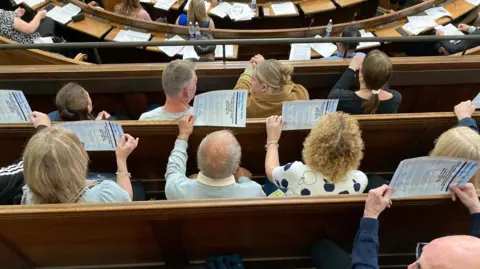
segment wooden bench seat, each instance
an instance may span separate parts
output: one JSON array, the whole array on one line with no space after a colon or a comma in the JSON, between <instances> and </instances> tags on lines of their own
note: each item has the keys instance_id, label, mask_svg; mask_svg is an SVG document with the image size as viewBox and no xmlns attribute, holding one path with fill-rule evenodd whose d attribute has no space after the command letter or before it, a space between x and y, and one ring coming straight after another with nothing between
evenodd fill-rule
<instances>
[{"instance_id":1,"label":"wooden bench seat","mask_svg":"<svg viewBox=\"0 0 480 269\"><path fill-rule=\"evenodd\" d=\"M14 206L0 207L0 262L3 268L42 268L46 267L67 268L183 268L191 261L202 261L209 256L236 253L242 256L249 263L260 265L248 268L313 268L309 260L311 245L321 238L330 238L349 252L363 212L365 195L340 195L338 196L248 199L228 199L189 201L160 201L125 203L68 205ZM386 268L399 268L414 261L414 253L417 242L428 242L440 236L469 233L469 213L459 202L454 203L446 195L411 199L394 200L392 208L385 211L380 218L380 264ZM275 262L273 266L268 266L269 262ZM139 267L143 264L151 267Z\"/></svg>"},{"instance_id":2,"label":"wooden bench seat","mask_svg":"<svg viewBox=\"0 0 480 269\"><path fill-rule=\"evenodd\" d=\"M390 174L394 172L401 160L409 158L428 155L429 151L433 148L435 139L442 133L457 124L457 119L453 112L435 113L372 115L355 116L359 122L365 144L365 152L360 169L365 172L373 172L383 174ZM164 198L164 178L168 157L178 134L178 128L175 122L137 121L126 121L121 123L125 132L141 139L138 147L129 158L128 162L130 171L135 179L145 181L149 197ZM242 165L251 171L259 181L263 182L265 173L264 166L266 133L264 119L250 119L246 128L232 129L242 147ZM6 124L0 126L0 147L4 151L0 156L0 165L5 166L20 158L24 146L35 130L30 124ZM302 159L301 153L303 146L303 142L309 131L285 131L282 135L279 151L282 164ZM196 161L196 153L198 145L205 135L211 132L223 128L209 127L196 127L189 141L187 173L198 173ZM91 163L90 167L91 171L100 172L112 172L116 171L114 152L90 152ZM476 113L473 118L480 119L480 114Z\"/></svg>"}]
</instances>

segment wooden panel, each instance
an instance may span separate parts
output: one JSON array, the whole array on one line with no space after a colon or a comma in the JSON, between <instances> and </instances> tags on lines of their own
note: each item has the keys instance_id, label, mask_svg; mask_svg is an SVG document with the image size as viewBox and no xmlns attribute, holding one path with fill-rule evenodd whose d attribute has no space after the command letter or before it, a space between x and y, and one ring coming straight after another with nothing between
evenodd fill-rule
<instances>
[{"instance_id":1,"label":"wooden panel","mask_svg":"<svg viewBox=\"0 0 480 269\"><path fill-rule=\"evenodd\" d=\"M175 261L180 263L174 268L183 268L188 261L202 260L209 256L227 253L237 253L245 259L270 260L275 258L306 257L310 255L309 247L318 239L327 237L346 249L350 249L363 211L366 195L338 195L319 197L297 197L253 199L229 199L186 201L161 201L126 203L30 206L25 207L9 206L0 208L0 234L21 250L36 266L105 265L128 263L166 262L171 266ZM454 204L448 196L436 196L394 200L393 206L381 215L379 237L382 262L398 253L412 253L417 241L427 242L444 235L469 233L469 216L467 210L458 202ZM14 258L1 252L0 257L11 265ZM276 268L293 268L286 263ZM414 259L413 255L409 255L410 261Z\"/></svg>"},{"instance_id":2,"label":"wooden panel","mask_svg":"<svg viewBox=\"0 0 480 269\"><path fill-rule=\"evenodd\" d=\"M367 1L368 0L333 0L338 4L339 4L341 8L342 6L342 8L354 5Z\"/></svg>"},{"instance_id":3,"label":"wooden panel","mask_svg":"<svg viewBox=\"0 0 480 269\"><path fill-rule=\"evenodd\" d=\"M329 0L312 0L308 1L302 1L298 2L299 5L305 14L312 14L316 13L329 11L334 10L336 9L335 5Z\"/></svg>"},{"instance_id":4,"label":"wooden panel","mask_svg":"<svg viewBox=\"0 0 480 269\"><path fill-rule=\"evenodd\" d=\"M103 37L106 33L112 29L112 28L114 28L106 23L101 22L87 16L86 15L85 19L79 22L75 22L71 21L71 22L67 24L68 27L86 34L90 35L94 37L99 38Z\"/></svg>"}]
</instances>

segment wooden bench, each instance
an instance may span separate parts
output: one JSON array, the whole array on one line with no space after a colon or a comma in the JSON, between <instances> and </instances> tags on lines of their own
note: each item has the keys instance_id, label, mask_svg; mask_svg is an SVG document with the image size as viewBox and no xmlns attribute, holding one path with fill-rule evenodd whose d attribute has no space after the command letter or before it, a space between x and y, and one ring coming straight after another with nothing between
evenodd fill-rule
<instances>
[{"instance_id":1,"label":"wooden bench","mask_svg":"<svg viewBox=\"0 0 480 269\"><path fill-rule=\"evenodd\" d=\"M365 195L338 195L340 196L249 199L232 200L228 199L189 201L159 201L127 203L29 206L10 206L0 207L0 262L4 268L184 268L189 262L198 263L211 256L236 253L242 256L249 268L312 268L310 261L310 246L320 238L329 238L350 252L365 204ZM453 203L449 197L435 196L410 199L394 200L392 208L385 211L380 218L380 268L404 268L416 259L414 253L417 242L427 242L442 236L456 234L467 234L469 230L469 213L459 202Z\"/></svg>"},{"instance_id":2,"label":"wooden bench","mask_svg":"<svg viewBox=\"0 0 480 269\"><path fill-rule=\"evenodd\" d=\"M391 175L396 169L400 161L409 158L427 155L433 148L435 139L439 137L441 133L455 126L457 122L456 116L451 112L438 113L400 114L355 116L359 122L365 144L365 151L360 170L367 172L373 172L383 175ZM165 183L164 177L169 154L173 148L178 132L178 128L176 122L144 121L127 121L121 123L125 132L140 138L139 146L128 159L129 169L134 179L141 180L146 183L148 196L163 200ZM232 129L242 148L242 165L248 169L263 183L265 176L264 166L266 133L264 119L249 119L246 128ZM20 158L25 144L34 132L34 128L28 124L6 124L0 126L0 147L3 151L0 155L0 165L5 166ZM280 143L280 159L282 164L302 159L303 142L309 131L284 131ZM205 135L211 132L223 128L209 127L196 127L189 141L187 170L188 174L197 173L196 152L199 144ZM90 170L97 172L108 172L112 173L116 171L114 152L90 152L91 163ZM480 114L476 112L474 119L480 119Z\"/></svg>"}]
</instances>

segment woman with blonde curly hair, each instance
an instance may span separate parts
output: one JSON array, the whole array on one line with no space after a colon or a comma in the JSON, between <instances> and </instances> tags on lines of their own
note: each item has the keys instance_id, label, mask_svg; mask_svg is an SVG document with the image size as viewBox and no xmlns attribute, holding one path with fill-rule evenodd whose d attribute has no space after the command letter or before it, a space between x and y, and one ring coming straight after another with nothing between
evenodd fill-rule
<instances>
[{"instance_id":1,"label":"woman with blonde curly hair","mask_svg":"<svg viewBox=\"0 0 480 269\"><path fill-rule=\"evenodd\" d=\"M363 156L364 145L357 120L347 114L339 112L335 112L324 115L311 130L304 142L304 147L302 153L304 162L296 161L280 167L278 150L282 127L282 117L274 116L268 118L266 122L267 136L267 153L265 163L266 174L271 182L280 188L288 189L286 195L302 195L345 194L362 193L368 185L367 175L357 169Z\"/></svg>"}]
</instances>

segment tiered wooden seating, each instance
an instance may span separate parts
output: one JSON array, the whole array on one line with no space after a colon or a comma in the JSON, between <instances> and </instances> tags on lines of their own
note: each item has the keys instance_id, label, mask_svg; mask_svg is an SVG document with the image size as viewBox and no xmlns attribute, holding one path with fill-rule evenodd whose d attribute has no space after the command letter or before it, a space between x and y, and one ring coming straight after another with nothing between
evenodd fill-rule
<instances>
[{"instance_id":1,"label":"tiered wooden seating","mask_svg":"<svg viewBox=\"0 0 480 269\"><path fill-rule=\"evenodd\" d=\"M32 108L46 112L54 110L54 95L66 82L75 81L83 85L91 94L97 109L114 112L120 109L133 110L132 115L138 116L145 111L146 106L140 108L138 103L129 98L124 99L124 94L128 93L145 94L151 104L163 104L164 100L161 85L161 75L165 64L144 64L140 65L68 66L23 67L19 66L0 67L0 88L21 90L25 92ZM406 113L451 111L454 105L462 101L474 98L478 92L480 80L478 73L480 66L480 56L471 56L467 57L424 57L392 58L394 69L393 77L390 82L390 87L401 92L404 97L399 111ZM312 99L326 98L329 92L349 64L348 60L323 60L319 61L289 61L296 68L292 79L297 83L303 84L309 91ZM246 66L248 62L232 62L224 64L220 62L214 63L197 63L198 84L197 89L198 93L214 90L231 89Z\"/></svg>"},{"instance_id":2,"label":"tiered wooden seating","mask_svg":"<svg viewBox=\"0 0 480 269\"><path fill-rule=\"evenodd\" d=\"M0 261L3 268L31 268L81 266L92 268L184 268L190 262L200 262L209 256L235 253L240 254L251 268L312 268L309 249L314 242L324 237L331 239L350 251L363 212L365 195L341 195L337 196L238 200L162 201L108 204L50 205L24 207L16 206L0 207ZM437 237L454 234L466 234L469 230L469 213L459 202L453 203L449 197L436 196L411 199L394 200L392 208L385 211L380 218L380 268L404 268L415 259L414 253L417 242L428 242Z\"/></svg>"},{"instance_id":3,"label":"tiered wooden seating","mask_svg":"<svg viewBox=\"0 0 480 269\"><path fill-rule=\"evenodd\" d=\"M409 158L428 155L429 151L433 148L435 139L442 133L456 125L457 120L453 112L437 113L401 114L355 116L359 121L365 143L365 154L360 169L366 172L373 172L381 174L390 174L394 172L401 160ZM129 170L135 178L146 182L150 197L164 197L164 176L168 157L178 134L178 128L176 122L134 121L121 122L125 132L141 139L138 147L129 159ZM242 146L242 165L248 169L263 182L265 173L264 168L265 151L264 147L266 138L264 119L249 119L246 128L233 129L235 135ZM7 165L20 157L25 143L34 132L33 126L25 124L0 125L0 148L4 149L0 157L0 165ZM282 164L302 159L301 153L303 142L309 131L285 131L280 142L280 156ZM223 128L207 127L195 127L194 133L189 141L189 158L187 170L189 174L198 173L196 162L196 150L201 140L206 134ZM91 170L97 172L115 172L114 152L91 152ZM475 119L480 119L480 114L476 114Z\"/></svg>"}]
</instances>

